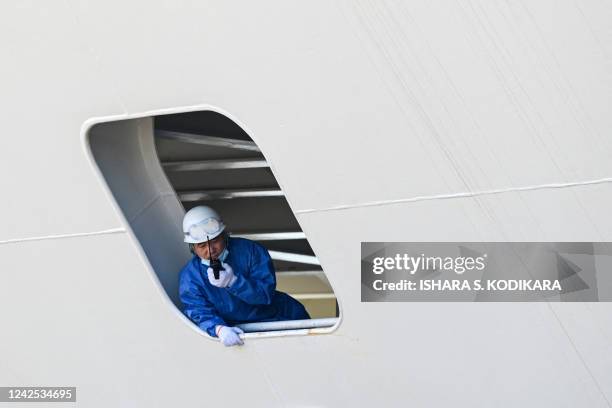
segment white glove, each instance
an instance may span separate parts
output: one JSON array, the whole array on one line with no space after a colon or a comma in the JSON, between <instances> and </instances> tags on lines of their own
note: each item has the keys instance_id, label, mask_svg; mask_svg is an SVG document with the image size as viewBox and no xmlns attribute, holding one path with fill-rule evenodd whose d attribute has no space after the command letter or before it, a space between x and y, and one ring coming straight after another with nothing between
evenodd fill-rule
<instances>
[{"instance_id":1,"label":"white glove","mask_svg":"<svg viewBox=\"0 0 612 408\"><path fill-rule=\"evenodd\" d=\"M207 270L207 274L209 282L214 286L221 288L225 288L230 286L238 279L234 274L233 270L230 265L225 263L221 263L224 269L219 271L219 279L215 279L213 269L209 267Z\"/></svg>"},{"instance_id":2,"label":"white glove","mask_svg":"<svg viewBox=\"0 0 612 408\"><path fill-rule=\"evenodd\" d=\"M243 340L238 335L245 333L240 328L236 327L220 326L220 325L216 327L216 331L217 335L222 343L227 347L238 345L244 345Z\"/></svg>"}]
</instances>

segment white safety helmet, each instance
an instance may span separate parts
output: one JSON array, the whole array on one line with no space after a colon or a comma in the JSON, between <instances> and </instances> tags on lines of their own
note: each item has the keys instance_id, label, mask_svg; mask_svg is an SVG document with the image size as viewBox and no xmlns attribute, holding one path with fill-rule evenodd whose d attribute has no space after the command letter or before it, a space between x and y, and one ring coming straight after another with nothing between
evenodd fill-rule
<instances>
[{"instance_id":1,"label":"white safety helmet","mask_svg":"<svg viewBox=\"0 0 612 408\"><path fill-rule=\"evenodd\" d=\"M196 206L188 211L185 215L183 221L184 242L193 244L207 241L209 239L213 239L222 233L225 229L225 225L216 211L208 206Z\"/></svg>"}]
</instances>

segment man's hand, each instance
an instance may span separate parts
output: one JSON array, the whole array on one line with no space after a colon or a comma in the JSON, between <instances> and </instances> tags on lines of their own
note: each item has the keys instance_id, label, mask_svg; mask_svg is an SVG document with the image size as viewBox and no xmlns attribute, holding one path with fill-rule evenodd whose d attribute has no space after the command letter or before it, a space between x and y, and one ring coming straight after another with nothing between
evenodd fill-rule
<instances>
[{"instance_id":1,"label":"man's hand","mask_svg":"<svg viewBox=\"0 0 612 408\"><path fill-rule=\"evenodd\" d=\"M245 333L240 328L236 327L232 327L217 325L215 331L221 342L227 347L238 345L242 345L244 344L243 340L238 335Z\"/></svg>"},{"instance_id":2,"label":"man's hand","mask_svg":"<svg viewBox=\"0 0 612 408\"><path fill-rule=\"evenodd\" d=\"M224 269L219 271L219 279L215 279L213 269L209 267L207 270L207 274L209 282L214 286L221 288L225 288L231 286L235 282L237 278L234 273L230 265L223 263L222 265Z\"/></svg>"}]
</instances>

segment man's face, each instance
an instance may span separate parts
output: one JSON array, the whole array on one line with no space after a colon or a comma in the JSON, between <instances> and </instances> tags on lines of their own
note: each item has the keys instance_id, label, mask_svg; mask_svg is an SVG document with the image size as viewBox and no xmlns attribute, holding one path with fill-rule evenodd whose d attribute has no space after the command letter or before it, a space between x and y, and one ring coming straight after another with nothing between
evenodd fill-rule
<instances>
[{"instance_id":1,"label":"man's face","mask_svg":"<svg viewBox=\"0 0 612 408\"><path fill-rule=\"evenodd\" d=\"M225 248L225 234L222 234L210 240L210 248L214 259L218 259L219 256ZM194 244L194 249L197 255L202 259L210 260L210 256L208 244L206 240L205 242Z\"/></svg>"}]
</instances>

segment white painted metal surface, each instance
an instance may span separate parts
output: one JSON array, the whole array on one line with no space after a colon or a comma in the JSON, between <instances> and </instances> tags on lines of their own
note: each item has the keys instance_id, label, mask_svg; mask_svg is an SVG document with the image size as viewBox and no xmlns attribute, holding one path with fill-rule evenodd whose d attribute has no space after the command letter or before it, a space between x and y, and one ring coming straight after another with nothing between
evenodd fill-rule
<instances>
[{"instance_id":1,"label":"white painted metal surface","mask_svg":"<svg viewBox=\"0 0 612 408\"><path fill-rule=\"evenodd\" d=\"M259 148L252 142L248 141L234 140L230 140L226 138L222 138L213 136L193 134L181 132L176 132L164 130L159 130L155 132L155 136L169 139L196 144L202 144L210 146L223 147L260 152Z\"/></svg>"},{"instance_id":2,"label":"white painted metal surface","mask_svg":"<svg viewBox=\"0 0 612 408\"><path fill-rule=\"evenodd\" d=\"M220 160L198 161L193 161L171 162L162 163L165 170L168 171L188 171L211 170L240 169L251 168L263 168L268 167L267 163L263 160L253 159L234 159L232 160Z\"/></svg>"},{"instance_id":3,"label":"white painted metal surface","mask_svg":"<svg viewBox=\"0 0 612 408\"><path fill-rule=\"evenodd\" d=\"M245 333L254 332L260 332L281 330L304 329L310 329L334 326L338 320L337 318L323 318L319 319L297 320L266 322L246 323L238 325Z\"/></svg>"},{"instance_id":4,"label":"white painted metal surface","mask_svg":"<svg viewBox=\"0 0 612 408\"><path fill-rule=\"evenodd\" d=\"M207 200L240 198L253 197L276 197L283 196L283 191L276 189L249 189L227 190L221 190L193 191L178 192L179 199L184 202Z\"/></svg>"},{"instance_id":5,"label":"white painted metal surface","mask_svg":"<svg viewBox=\"0 0 612 408\"><path fill-rule=\"evenodd\" d=\"M235 236L253 240L267 241L280 240L292 240L305 239L305 234L302 232L271 232L267 233L263 232L261 233L234 233L233 236Z\"/></svg>"},{"instance_id":6,"label":"white painted metal surface","mask_svg":"<svg viewBox=\"0 0 612 408\"><path fill-rule=\"evenodd\" d=\"M0 343L1 385L77 385L79 407L227 406L228 401L243 406L574 406L607 407L612 399L612 307L609 303L461 304L411 303L367 304L360 303L360 241L612 241L612 137L612 67L611 4L600 2L394 1L283 2L154 2L4 2L0 5L2 117L4 134L0 140L0 183L4 190L0 218L0 319L4 324ZM177 199L170 191L149 207L145 192L127 215L120 213L90 155L87 134L94 123L206 108L224 113L243 127L262 150L338 296L342 322L328 335L248 338L243 349L226 349L205 336L181 315L167 296L129 220L154 220L159 213L177 217ZM127 183L125 190L145 187Z\"/></svg>"}]
</instances>

